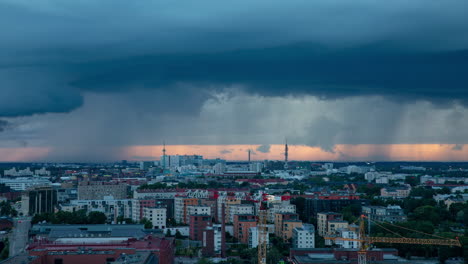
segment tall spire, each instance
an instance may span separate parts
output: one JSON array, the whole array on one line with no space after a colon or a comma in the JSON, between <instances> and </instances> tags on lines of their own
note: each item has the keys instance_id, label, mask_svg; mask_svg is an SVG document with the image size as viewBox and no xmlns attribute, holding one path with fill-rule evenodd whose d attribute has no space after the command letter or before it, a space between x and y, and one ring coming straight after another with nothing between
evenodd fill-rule
<instances>
[{"instance_id":1,"label":"tall spire","mask_svg":"<svg viewBox=\"0 0 468 264\"><path fill-rule=\"evenodd\" d=\"M284 154L285 160L284 169L287 170L288 168L288 149L287 138L285 141L285 150Z\"/></svg>"},{"instance_id":2,"label":"tall spire","mask_svg":"<svg viewBox=\"0 0 468 264\"><path fill-rule=\"evenodd\" d=\"M248 153L248 161L250 164L251 158L251 151L249 148Z\"/></svg>"},{"instance_id":3,"label":"tall spire","mask_svg":"<svg viewBox=\"0 0 468 264\"><path fill-rule=\"evenodd\" d=\"M163 169L165 169L166 155L165 141L163 141L163 158L162 163Z\"/></svg>"}]
</instances>

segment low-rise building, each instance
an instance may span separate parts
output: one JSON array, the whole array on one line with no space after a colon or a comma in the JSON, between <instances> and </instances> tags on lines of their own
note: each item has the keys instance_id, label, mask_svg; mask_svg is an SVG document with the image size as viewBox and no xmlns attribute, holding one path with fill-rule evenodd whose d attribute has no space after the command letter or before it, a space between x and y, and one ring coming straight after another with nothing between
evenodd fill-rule
<instances>
[{"instance_id":1,"label":"low-rise building","mask_svg":"<svg viewBox=\"0 0 468 264\"><path fill-rule=\"evenodd\" d=\"M411 190L411 186L409 185L404 185L406 186L394 187L385 187L381 189L381 197L386 198L400 199L405 198L409 196Z\"/></svg>"},{"instance_id":2,"label":"low-rise building","mask_svg":"<svg viewBox=\"0 0 468 264\"><path fill-rule=\"evenodd\" d=\"M407 219L406 214L405 216L404 211L400 206L396 205L388 205L387 207L381 206L363 206L362 209L362 213L364 214L372 220L393 223L406 221Z\"/></svg>"},{"instance_id":3,"label":"low-rise building","mask_svg":"<svg viewBox=\"0 0 468 264\"><path fill-rule=\"evenodd\" d=\"M127 199L127 185L122 183L118 183L97 181L82 181L78 186L78 200L102 200L108 197L112 197L112 199Z\"/></svg>"}]
</instances>

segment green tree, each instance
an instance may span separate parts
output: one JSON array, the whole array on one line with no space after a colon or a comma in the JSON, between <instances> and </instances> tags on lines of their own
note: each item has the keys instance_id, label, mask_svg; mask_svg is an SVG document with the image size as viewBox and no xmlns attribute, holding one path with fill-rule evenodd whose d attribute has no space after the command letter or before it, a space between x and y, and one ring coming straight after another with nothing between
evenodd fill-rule
<instances>
[{"instance_id":1,"label":"green tree","mask_svg":"<svg viewBox=\"0 0 468 264\"><path fill-rule=\"evenodd\" d=\"M105 224L107 219L106 215L104 213L100 212L92 211L94 212L90 212L87 217L87 223L90 224Z\"/></svg>"},{"instance_id":2,"label":"green tree","mask_svg":"<svg viewBox=\"0 0 468 264\"><path fill-rule=\"evenodd\" d=\"M283 256L279 250L275 247L272 247L268 250L267 255L267 264L277 264L283 257Z\"/></svg>"},{"instance_id":3,"label":"green tree","mask_svg":"<svg viewBox=\"0 0 468 264\"><path fill-rule=\"evenodd\" d=\"M117 218L117 222L120 223L126 222L124 223L128 224L134 224L134 221L130 218L126 218L122 216L118 216Z\"/></svg>"},{"instance_id":4,"label":"green tree","mask_svg":"<svg viewBox=\"0 0 468 264\"><path fill-rule=\"evenodd\" d=\"M353 222L359 217L361 210L361 206L356 204L352 204L352 205L347 206L342 209L343 219L347 221L352 223Z\"/></svg>"},{"instance_id":5,"label":"green tree","mask_svg":"<svg viewBox=\"0 0 468 264\"><path fill-rule=\"evenodd\" d=\"M18 213L11 205L10 202L5 201L1 201L3 202L0 202L0 216L10 216L15 217L19 214Z\"/></svg>"},{"instance_id":6,"label":"green tree","mask_svg":"<svg viewBox=\"0 0 468 264\"><path fill-rule=\"evenodd\" d=\"M151 221L147 220L149 219L143 218L142 218L140 222L140 224L144 224L144 228L147 229L152 229L153 227Z\"/></svg>"},{"instance_id":7,"label":"green tree","mask_svg":"<svg viewBox=\"0 0 468 264\"><path fill-rule=\"evenodd\" d=\"M4 247L0 253L0 260L4 260L8 258L9 256L9 242L8 238L5 238L4 243Z\"/></svg>"},{"instance_id":8,"label":"green tree","mask_svg":"<svg viewBox=\"0 0 468 264\"><path fill-rule=\"evenodd\" d=\"M175 237L177 239L183 239L184 237L180 232L179 230L176 230Z\"/></svg>"},{"instance_id":9,"label":"green tree","mask_svg":"<svg viewBox=\"0 0 468 264\"><path fill-rule=\"evenodd\" d=\"M206 258L202 258L196 263L199 264L211 264L214 263L210 260Z\"/></svg>"},{"instance_id":10,"label":"green tree","mask_svg":"<svg viewBox=\"0 0 468 264\"><path fill-rule=\"evenodd\" d=\"M431 222L432 224L437 225L440 223L441 218L437 209L433 206L425 205L427 206L422 206L415 209L411 216L412 219L417 220L423 221L426 220Z\"/></svg>"}]
</instances>

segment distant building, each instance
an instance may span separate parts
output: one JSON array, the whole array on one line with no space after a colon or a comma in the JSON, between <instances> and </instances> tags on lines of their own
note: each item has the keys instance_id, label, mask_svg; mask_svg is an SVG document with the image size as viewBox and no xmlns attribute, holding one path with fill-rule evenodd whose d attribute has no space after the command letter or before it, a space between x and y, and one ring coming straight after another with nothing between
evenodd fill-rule
<instances>
[{"instance_id":1,"label":"distant building","mask_svg":"<svg viewBox=\"0 0 468 264\"><path fill-rule=\"evenodd\" d=\"M78 200L102 200L106 197L111 197L114 199L127 199L127 184L105 182L97 181L82 181L78 186Z\"/></svg>"},{"instance_id":2,"label":"distant building","mask_svg":"<svg viewBox=\"0 0 468 264\"><path fill-rule=\"evenodd\" d=\"M253 162L249 164L249 169L250 171L259 173L263 171L264 166L263 162Z\"/></svg>"},{"instance_id":3,"label":"distant building","mask_svg":"<svg viewBox=\"0 0 468 264\"><path fill-rule=\"evenodd\" d=\"M293 229L292 242L292 248L315 248L315 229L313 225L309 224L303 224L303 226L301 227L297 227Z\"/></svg>"},{"instance_id":4,"label":"distant building","mask_svg":"<svg viewBox=\"0 0 468 264\"><path fill-rule=\"evenodd\" d=\"M33 176L34 173L31 171L29 167L23 170L18 170L18 172L14 166L12 169L6 170L4 172L4 176L7 177L24 177Z\"/></svg>"},{"instance_id":5,"label":"distant building","mask_svg":"<svg viewBox=\"0 0 468 264\"><path fill-rule=\"evenodd\" d=\"M381 206L363 206L362 209L362 213L364 214L372 220L394 223L397 222L403 222L407 220L407 218L405 214L404 215L404 211L400 206L394 205L388 205L387 207Z\"/></svg>"},{"instance_id":6,"label":"distant building","mask_svg":"<svg viewBox=\"0 0 468 264\"><path fill-rule=\"evenodd\" d=\"M5 184L5 186L9 186L12 189L16 191L23 191L31 187L35 186L39 186L52 185L52 184L49 180L33 177L35 178L18 178L12 179L4 178L0 178L0 184Z\"/></svg>"},{"instance_id":7,"label":"distant building","mask_svg":"<svg viewBox=\"0 0 468 264\"><path fill-rule=\"evenodd\" d=\"M398 199L405 198L409 196L411 190L411 186L407 185L406 186L394 187L385 187L381 189L381 197L385 198L389 198Z\"/></svg>"},{"instance_id":8,"label":"distant building","mask_svg":"<svg viewBox=\"0 0 468 264\"><path fill-rule=\"evenodd\" d=\"M113 199L106 199L104 200L72 200L67 203L60 204L60 210L65 211L72 212L80 210L85 210L87 213L95 211L96 212L101 212L105 214L109 222L116 222L118 217L128 218L132 218L132 200L128 199L117 200Z\"/></svg>"},{"instance_id":9,"label":"distant building","mask_svg":"<svg viewBox=\"0 0 468 264\"><path fill-rule=\"evenodd\" d=\"M357 205L362 206L368 204L368 201L364 199L360 199L360 197L356 195L318 195L314 198L306 198L305 207L306 215L309 217L308 222L315 216L319 213L324 212L337 212L341 211L345 207L352 205Z\"/></svg>"},{"instance_id":10,"label":"distant building","mask_svg":"<svg viewBox=\"0 0 468 264\"><path fill-rule=\"evenodd\" d=\"M141 171L142 170L147 170L152 167L154 166L154 162L152 161L141 161L139 165Z\"/></svg>"},{"instance_id":11,"label":"distant building","mask_svg":"<svg viewBox=\"0 0 468 264\"><path fill-rule=\"evenodd\" d=\"M21 199L22 203L21 204L21 208L23 215L27 216L31 216L35 214L44 213L53 213L58 203L57 196L57 191L51 187L36 187L27 190L23 192Z\"/></svg>"},{"instance_id":12,"label":"distant building","mask_svg":"<svg viewBox=\"0 0 468 264\"><path fill-rule=\"evenodd\" d=\"M213 166L213 173L216 174L222 174L226 172L226 165L223 163L218 163Z\"/></svg>"},{"instance_id":13,"label":"distant building","mask_svg":"<svg viewBox=\"0 0 468 264\"><path fill-rule=\"evenodd\" d=\"M42 167L44 168L39 169L34 171L34 174L40 176L50 176L51 174L51 172L47 170L45 169L47 168Z\"/></svg>"}]
</instances>

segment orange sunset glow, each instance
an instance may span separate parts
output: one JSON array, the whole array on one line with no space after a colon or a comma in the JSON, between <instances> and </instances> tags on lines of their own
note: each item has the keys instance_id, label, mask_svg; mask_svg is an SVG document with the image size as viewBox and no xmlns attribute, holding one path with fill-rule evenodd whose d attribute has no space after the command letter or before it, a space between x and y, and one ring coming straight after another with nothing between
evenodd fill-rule
<instances>
[{"instance_id":1,"label":"orange sunset glow","mask_svg":"<svg viewBox=\"0 0 468 264\"><path fill-rule=\"evenodd\" d=\"M336 145L334 152L327 152L317 147L313 147L300 145L289 145L289 160L296 160L397 160L420 161L455 161L460 160L464 161L468 160L468 148L463 148L460 150L454 150L454 145L448 144L409 144L375 145L366 144L358 145L344 145ZM263 153L256 150L260 145L173 145L166 146L167 154L173 155L178 154L197 154L202 155L207 158L212 158L221 157L230 160L246 160L248 148L254 151L251 156L251 160L283 160L284 145L271 145L269 153ZM132 159L132 157L152 157L157 160L162 154L162 146L134 146L126 148L126 155L129 160L140 160L137 158Z\"/></svg>"}]
</instances>

